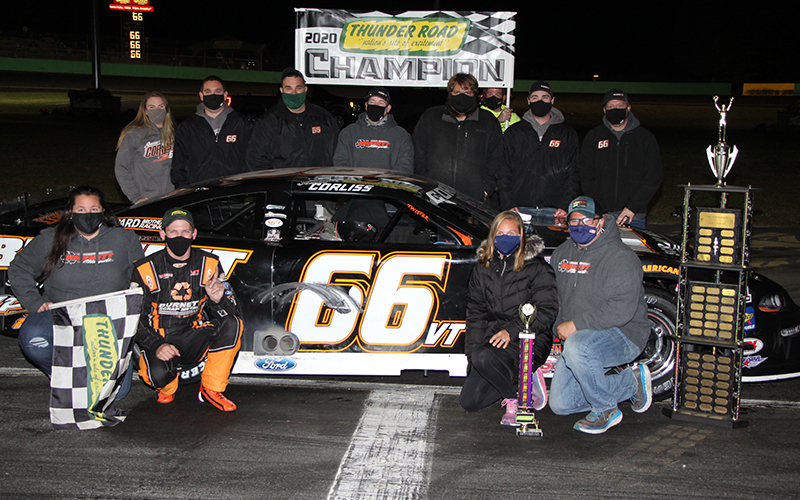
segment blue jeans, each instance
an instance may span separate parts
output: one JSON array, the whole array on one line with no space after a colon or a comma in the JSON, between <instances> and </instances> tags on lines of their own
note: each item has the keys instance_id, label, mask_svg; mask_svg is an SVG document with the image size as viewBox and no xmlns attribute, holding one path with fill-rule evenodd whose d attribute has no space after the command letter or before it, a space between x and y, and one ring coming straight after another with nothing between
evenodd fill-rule
<instances>
[{"instance_id":1,"label":"blue jeans","mask_svg":"<svg viewBox=\"0 0 800 500\"><path fill-rule=\"evenodd\" d=\"M556 364L555 372L551 382L549 405L554 413L561 415L590 411L605 411L616 407L618 403L630 399L637 389L637 381L631 369L627 369L618 374L604 375L610 368L631 362L640 354L641 350L626 337L617 327L602 331L581 330L571 334L563 344L562 353Z\"/></svg>"},{"instance_id":2,"label":"blue jeans","mask_svg":"<svg viewBox=\"0 0 800 500\"><path fill-rule=\"evenodd\" d=\"M39 369L51 377L53 350L53 324L49 310L39 313L30 313L20 327L18 337L21 349L28 359ZM134 367L132 362L124 377L119 391L115 399L120 400L126 396L130 390Z\"/></svg>"}]
</instances>

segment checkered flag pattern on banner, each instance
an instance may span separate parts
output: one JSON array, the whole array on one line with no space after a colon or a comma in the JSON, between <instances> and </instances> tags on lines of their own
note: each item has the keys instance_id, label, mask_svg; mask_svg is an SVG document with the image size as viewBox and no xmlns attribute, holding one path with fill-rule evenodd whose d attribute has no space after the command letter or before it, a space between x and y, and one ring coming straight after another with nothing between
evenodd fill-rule
<instances>
[{"instance_id":1,"label":"checkered flag pattern on banner","mask_svg":"<svg viewBox=\"0 0 800 500\"><path fill-rule=\"evenodd\" d=\"M50 309L54 329L50 408L51 422L56 429L89 429L116 425L124 420L126 412L115 407L114 400L129 366L134 338L139 321L143 296L140 287L127 290L53 304Z\"/></svg>"}]
</instances>

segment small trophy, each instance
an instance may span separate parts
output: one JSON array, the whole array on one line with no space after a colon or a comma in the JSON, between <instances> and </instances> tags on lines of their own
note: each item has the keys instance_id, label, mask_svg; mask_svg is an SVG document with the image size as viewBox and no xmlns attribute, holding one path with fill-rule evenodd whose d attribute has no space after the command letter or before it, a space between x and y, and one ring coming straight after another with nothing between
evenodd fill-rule
<instances>
[{"instance_id":1,"label":"small trophy","mask_svg":"<svg viewBox=\"0 0 800 500\"><path fill-rule=\"evenodd\" d=\"M719 96L714 96L715 106L720 115L719 126L719 142L715 147L709 146L706 151L709 163L712 170L717 179L716 187L720 187L725 184L724 179L730 171L735 161L738 154L738 148L735 146L730 146L725 142L726 138L726 130L727 124L726 119L727 113L730 109L734 98L730 97L730 101L727 106L718 104Z\"/></svg>"},{"instance_id":2,"label":"small trophy","mask_svg":"<svg viewBox=\"0 0 800 500\"><path fill-rule=\"evenodd\" d=\"M533 411L532 394L532 384L535 376L534 363L534 347L536 334L530 330L530 326L537 316L537 306L527 303L519 306L519 315L525 328L519 333L520 344L520 367L518 407L516 418L517 429L515 433L519 436L531 436L542 437L543 433Z\"/></svg>"}]
</instances>

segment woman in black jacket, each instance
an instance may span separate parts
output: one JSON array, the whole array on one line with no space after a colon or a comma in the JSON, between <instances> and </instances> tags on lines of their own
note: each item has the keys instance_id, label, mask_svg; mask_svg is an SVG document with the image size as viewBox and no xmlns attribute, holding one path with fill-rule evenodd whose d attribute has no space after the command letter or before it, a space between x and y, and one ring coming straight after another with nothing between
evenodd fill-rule
<instances>
[{"instance_id":1,"label":"woman in black jacket","mask_svg":"<svg viewBox=\"0 0 800 500\"><path fill-rule=\"evenodd\" d=\"M536 335L534 351L534 365L535 369L533 403L536 410L542 409L547 403L547 394L541 369L549 354L552 342L552 325L559 309L554 274L551 267L536 257L544 248L543 240L538 235L526 236L522 220L516 212L507 211L499 214L493 221L488 238L478 248L478 262L472 273L468 290L465 351L469 361L467 376L460 395L460 403L467 411L477 411L503 399L502 405L507 408L500 425L514 425L517 406L517 382L519 373L519 334L524 327L519 315L519 306L526 303L537 305L538 313L530 328Z\"/></svg>"}]
</instances>

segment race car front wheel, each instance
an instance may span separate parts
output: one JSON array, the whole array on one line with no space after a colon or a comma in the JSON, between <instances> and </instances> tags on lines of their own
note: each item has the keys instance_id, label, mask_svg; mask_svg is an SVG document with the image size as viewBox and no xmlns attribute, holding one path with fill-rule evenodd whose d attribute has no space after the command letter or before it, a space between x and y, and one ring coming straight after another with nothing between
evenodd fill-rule
<instances>
[{"instance_id":1,"label":"race car front wheel","mask_svg":"<svg viewBox=\"0 0 800 500\"><path fill-rule=\"evenodd\" d=\"M639 360L645 361L651 372L654 400L663 400L674 396L674 373L676 352L675 333L677 310L674 297L667 291L653 287L645 286L645 298L648 309L648 318L651 324L650 338Z\"/></svg>"}]
</instances>

